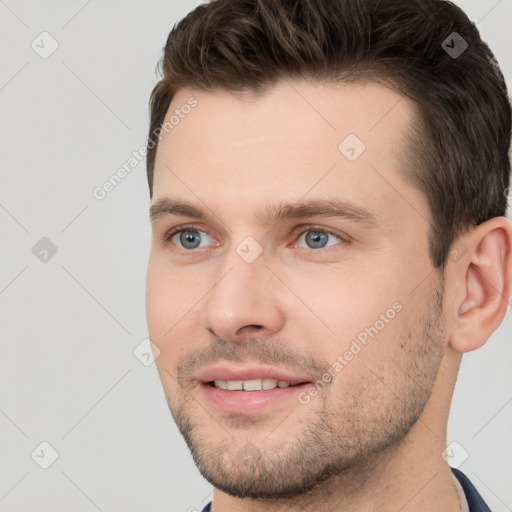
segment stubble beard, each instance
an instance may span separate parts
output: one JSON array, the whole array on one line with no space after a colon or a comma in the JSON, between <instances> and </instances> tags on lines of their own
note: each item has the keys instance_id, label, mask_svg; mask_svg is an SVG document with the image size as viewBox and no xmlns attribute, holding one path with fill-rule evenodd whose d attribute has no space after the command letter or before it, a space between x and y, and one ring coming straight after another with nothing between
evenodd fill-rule
<instances>
[{"instance_id":1,"label":"stubble beard","mask_svg":"<svg viewBox=\"0 0 512 512\"><path fill-rule=\"evenodd\" d=\"M326 486L332 478L358 475L359 484L377 467L376 462L399 446L420 417L429 398L444 354L443 333L444 320L442 309L444 290L441 285L435 289L426 318L419 319L417 333L407 330L402 334L401 345L408 353L407 359L396 358L398 379L393 384L393 389L383 390L378 374L370 368L358 376L357 382L346 382L333 401L317 396L323 406L306 414L296 415L295 437L284 440L279 438L279 420L289 428L293 415L265 423L265 432L258 430L261 415L234 415L230 417L213 418L191 398L175 401L168 400L169 408L202 476L215 487L234 497L274 501L293 498ZM228 433L230 428L256 429L255 440L266 436L266 431L275 430L265 440L237 444ZM298 402L299 412L305 407Z\"/></svg>"}]
</instances>

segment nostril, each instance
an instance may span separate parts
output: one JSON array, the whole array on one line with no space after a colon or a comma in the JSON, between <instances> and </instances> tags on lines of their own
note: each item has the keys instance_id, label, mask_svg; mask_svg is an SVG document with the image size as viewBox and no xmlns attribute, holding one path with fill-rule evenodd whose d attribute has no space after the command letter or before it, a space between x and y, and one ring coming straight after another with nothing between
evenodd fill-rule
<instances>
[{"instance_id":1,"label":"nostril","mask_svg":"<svg viewBox=\"0 0 512 512\"><path fill-rule=\"evenodd\" d=\"M264 327L261 325L248 325L239 329L236 334L237 336L239 335L246 330L251 330L253 329L260 330Z\"/></svg>"}]
</instances>

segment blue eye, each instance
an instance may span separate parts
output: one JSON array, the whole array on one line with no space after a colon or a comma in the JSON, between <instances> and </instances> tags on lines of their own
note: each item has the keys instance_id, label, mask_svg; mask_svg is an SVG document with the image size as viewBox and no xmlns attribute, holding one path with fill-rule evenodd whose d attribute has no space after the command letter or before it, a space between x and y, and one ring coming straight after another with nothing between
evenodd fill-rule
<instances>
[{"instance_id":1,"label":"blue eye","mask_svg":"<svg viewBox=\"0 0 512 512\"><path fill-rule=\"evenodd\" d=\"M169 242L181 249L189 252L195 249L208 247L214 238L203 231L199 230L193 226L181 226L169 232L165 235L165 241ZM327 248L333 245L337 245L346 241L339 235L333 232L323 229L309 227L299 233L298 241L304 238L306 245L303 249L310 250L314 250ZM329 237L334 237L336 240L329 244Z\"/></svg>"},{"instance_id":2,"label":"blue eye","mask_svg":"<svg viewBox=\"0 0 512 512\"><path fill-rule=\"evenodd\" d=\"M340 237L334 233L325 230L317 229L310 229L301 233L298 239L299 240L303 237L307 244L312 244L305 248L312 249L322 249L331 245L336 245L336 243L332 244L328 244L328 237L330 236L334 237L338 239L338 241L342 241Z\"/></svg>"},{"instance_id":3,"label":"blue eye","mask_svg":"<svg viewBox=\"0 0 512 512\"><path fill-rule=\"evenodd\" d=\"M194 249L204 247L199 244L201 244L200 235L205 235L211 239L213 238L202 231L195 229L182 229L180 230L169 234L167 238L172 241L173 238L176 238L184 249Z\"/></svg>"}]
</instances>

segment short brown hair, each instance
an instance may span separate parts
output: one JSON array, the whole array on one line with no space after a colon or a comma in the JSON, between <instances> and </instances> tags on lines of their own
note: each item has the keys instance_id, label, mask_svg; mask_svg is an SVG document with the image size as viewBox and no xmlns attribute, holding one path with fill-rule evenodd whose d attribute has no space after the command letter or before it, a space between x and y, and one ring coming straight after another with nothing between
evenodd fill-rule
<instances>
[{"instance_id":1,"label":"short brown hair","mask_svg":"<svg viewBox=\"0 0 512 512\"><path fill-rule=\"evenodd\" d=\"M151 92L147 166L148 185L152 196L154 167L158 144L155 134L162 125L173 96L181 87L191 87L201 90L221 89L235 93L247 91L261 93L284 78L301 78L336 82L369 80L381 82L413 100L418 111L409 139L407 159L402 164L404 177L423 192L427 200L434 220L429 233L430 256L436 268L444 269L453 241L469 228L493 217L506 215L510 170L509 150L511 133L511 109L504 78L490 49L481 39L478 30L461 9L447 0L212 0L193 10L174 26L168 37L159 66L163 76ZM455 45L453 37L459 37L458 42L468 47L458 56L447 51Z\"/></svg>"}]
</instances>

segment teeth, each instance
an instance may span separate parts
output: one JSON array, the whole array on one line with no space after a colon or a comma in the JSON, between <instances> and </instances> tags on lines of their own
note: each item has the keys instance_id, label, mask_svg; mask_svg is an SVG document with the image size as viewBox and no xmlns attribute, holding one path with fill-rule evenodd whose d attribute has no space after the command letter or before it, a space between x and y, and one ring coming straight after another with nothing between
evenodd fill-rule
<instances>
[{"instance_id":1,"label":"teeth","mask_svg":"<svg viewBox=\"0 0 512 512\"><path fill-rule=\"evenodd\" d=\"M262 388L262 379L252 379L254 380L249 380L243 381L243 389L247 391L252 391L261 390Z\"/></svg>"},{"instance_id":2,"label":"teeth","mask_svg":"<svg viewBox=\"0 0 512 512\"><path fill-rule=\"evenodd\" d=\"M277 385L277 380L271 379L262 379L262 388L263 390L274 389Z\"/></svg>"},{"instance_id":3,"label":"teeth","mask_svg":"<svg viewBox=\"0 0 512 512\"><path fill-rule=\"evenodd\" d=\"M238 381L232 381L214 380L214 386L221 389L228 390L237 390L256 391L273 389L277 387L282 388L288 387L292 384L286 381L278 381L274 379L250 379L252 380Z\"/></svg>"},{"instance_id":4,"label":"teeth","mask_svg":"<svg viewBox=\"0 0 512 512\"><path fill-rule=\"evenodd\" d=\"M243 389L243 381L227 381L227 389L230 390L239 390Z\"/></svg>"}]
</instances>

